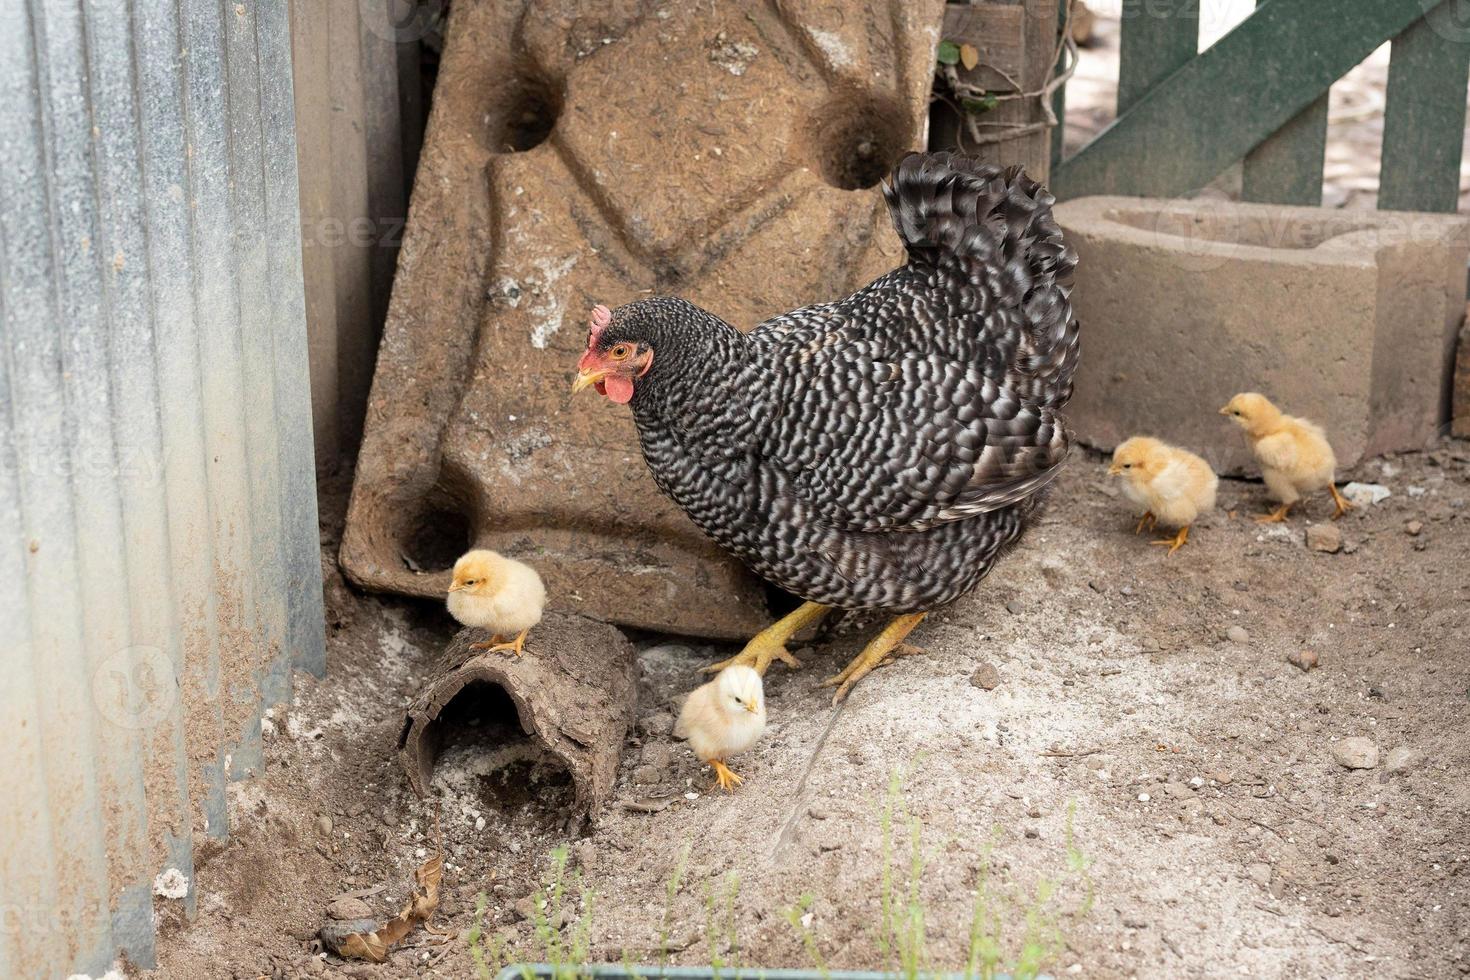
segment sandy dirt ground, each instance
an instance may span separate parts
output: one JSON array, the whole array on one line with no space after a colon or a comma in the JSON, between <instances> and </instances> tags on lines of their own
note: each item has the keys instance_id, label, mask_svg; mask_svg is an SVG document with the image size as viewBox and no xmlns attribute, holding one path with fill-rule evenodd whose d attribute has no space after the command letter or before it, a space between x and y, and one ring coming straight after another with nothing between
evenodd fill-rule
<instances>
[{"instance_id":1,"label":"sandy dirt ground","mask_svg":"<svg viewBox=\"0 0 1470 980\"><path fill-rule=\"evenodd\" d=\"M901 770L907 812L922 823L929 965L961 967L982 868L1010 951L1018 950L1027 908L1053 915L1063 940L1049 972L1090 977L1435 977L1470 973L1470 650L1470 442L1450 442L1430 452L1365 463L1353 477L1386 486L1393 495L1340 521L1340 551L1310 550L1304 529L1330 512L1324 499L1286 525L1263 529L1248 518L1265 504L1259 483L1224 481L1220 508L1172 558L1132 534L1132 519L1097 459L1073 458L1040 525L976 592L924 624L913 638L928 651L875 672L835 711L819 682L855 652L869 628L852 622L800 653L803 670L774 666L768 678L769 735L735 765L747 781L733 796L709 792L709 775L668 732L678 700L722 649L642 636L639 724L627 743L616 797L586 826L568 827L555 774L522 768L512 780L485 775L485 749L470 726L441 755L432 801L414 799L393 756L404 705L431 668L453 625L438 607L352 594L329 568L330 667L326 680L301 679L292 709L271 718L266 773L234 787L237 822L229 841L200 856L196 923L163 922L161 977L474 976L466 936L483 893L486 931L535 956L532 898L555 845L570 845L570 865L595 895L588 923L594 960L657 962L665 944L674 963L812 966L799 917L829 967L881 968L882 811L893 771ZM441 850L446 863L442 906L434 921L448 941L418 931L383 965L349 964L322 954L315 935L332 900L356 892L382 918L402 908L414 867ZM1378 752L1371 768L1348 769L1338 760L1347 738L1367 738ZM340 492L324 501L323 550L330 555L340 526ZM1066 869L1069 815L1090 883ZM1057 884L1056 896L1037 907L1033 889L1043 880ZM1309 673L1287 661L1306 650L1321 658ZM810 893L793 928L785 911ZM670 902L667 885L682 863L685 871ZM733 874L739 893L724 911Z\"/></svg>"}]
</instances>

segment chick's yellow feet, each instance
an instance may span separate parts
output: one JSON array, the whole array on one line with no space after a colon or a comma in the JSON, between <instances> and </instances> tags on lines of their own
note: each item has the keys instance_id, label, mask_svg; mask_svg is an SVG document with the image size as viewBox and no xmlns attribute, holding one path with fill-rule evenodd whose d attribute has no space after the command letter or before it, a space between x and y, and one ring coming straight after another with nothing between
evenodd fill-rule
<instances>
[{"instance_id":1,"label":"chick's yellow feet","mask_svg":"<svg viewBox=\"0 0 1470 980\"><path fill-rule=\"evenodd\" d=\"M891 621L842 672L824 681L822 686L838 686L833 698L834 706L844 700L853 685L873 670L897 657L920 654L922 650L904 643L904 639L923 619L928 613L922 612L899 616Z\"/></svg>"},{"instance_id":2,"label":"chick's yellow feet","mask_svg":"<svg viewBox=\"0 0 1470 980\"><path fill-rule=\"evenodd\" d=\"M1255 518L1256 523L1284 523L1292 504L1282 504L1274 510L1267 514L1259 516Z\"/></svg>"},{"instance_id":3,"label":"chick's yellow feet","mask_svg":"<svg viewBox=\"0 0 1470 980\"><path fill-rule=\"evenodd\" d=\"M513 641L504 641L498 634L488 643L479 643L472 645L476 648L482 649L488 652L501 651L509 651L518 657L522 655L524 644L530 628L520 632Z\"/></svg>"},{"instance_id":4,"label":"chick's yellow feet","mask_svg":"<svg viewBox=\"0 0 1470 980\"><path fill-rule=\"evenodd\" d=\"M819 621L829 607L813 602L805 602L793 612L782 618L752 638L741 652L735 656L704 668L705 673L715 673L733 665L750 666L763 676L773 660L780 660L792 669L800 667L800 662L786 650L786 643L800 630Z\"/></svg>"},{"instance_id":5,"label":"chick's yellow feet","mask_svg":"<svg viewBox=\"0 0 1470 980\"><path fill-rule=\"evenodd\" d=\"M1352 504L1342 496L1334 484L1329 483L1329 488L1336 506L1336 510L1332 517L1333 521L1339 519L1350 510L1354 509L1354 505Z\"/></svg>"},{"instance_id":6,"label":"chick's yellow feet","mask_svg":"<svg viewBox=\"0 0 1470 980\"><path fill-rule=\"evenodd\" d=\"M712 760L708 763L714 771L716 778L716 788L729 792L743 783L743 778L737 775L724 764L722 760Z\"/></svg>"},{"instance_id":7,"label":"chick's yellow feet","mask_svg":"<svg viewBox=\"0 0 1470 980\"><path fill-rule=\"evenodd\" d=\"M1181 527L1174 538L1167 538L1155 540L1151 542L1152 545L1163 546L1168 546L1169 550L1165 557L1171 555L1187 542L1189 533L1189 526Z\"/></svg>"},{"instance_id":8,"label":"chick's yellow feet","mask_svg":"<svg viewBox=\"0 0 1470 980\"><path fill-rule=\"evenodd\" d=\"M1146 511L1139 520L1135 528L1135 535L1139 534L1147 526L1151 531L1156 523L1156 518L1151 511Z\"/></svg>"}]
</instances>

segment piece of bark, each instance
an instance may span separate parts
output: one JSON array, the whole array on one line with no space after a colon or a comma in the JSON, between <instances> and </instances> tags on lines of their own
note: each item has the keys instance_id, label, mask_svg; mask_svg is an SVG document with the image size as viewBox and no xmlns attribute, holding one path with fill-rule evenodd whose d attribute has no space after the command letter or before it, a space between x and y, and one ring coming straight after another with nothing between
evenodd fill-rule
<instances>
[{"instance_id":1,"label":"piece of bark","mask_svg":"<svg viewBox=\"0 0 1470 980\"><path fill-rule=\"evenodd\" d=\"M490 639L484 630L462 629L447 647L440 672L408 707L399 745L399 757L413 788L421 796L428 795L440 740L436 731L440 714L463 690L478 682L492 684L504 690L515 707L523 736L566 766L575 787L574 809L589 815L613 792L623 742L636 716L636 659L633 647L618 629L606 624L567 614L548 613L540 624L529 632L523 655L473 650L471 644Z\"/></svg>"}]
</instances>

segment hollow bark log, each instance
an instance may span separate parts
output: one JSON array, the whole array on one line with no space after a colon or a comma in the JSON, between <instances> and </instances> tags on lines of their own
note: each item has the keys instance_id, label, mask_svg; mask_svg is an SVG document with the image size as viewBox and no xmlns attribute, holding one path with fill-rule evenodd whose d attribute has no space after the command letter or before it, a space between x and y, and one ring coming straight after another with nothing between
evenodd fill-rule
<instances>
[{"instance_id":1,"label":"hollow bark log","mask_svg":"<svg viewBox=\"0 0 1470 980\"><path fill-rule=\"evenodd\" d=\"M612 793L623 743L636 715L636 660L633 647L616 627L575 616L550 613L528 635L523 655L476 651L470 644L490 639L485 630L463 628L446 648L441 671L409 706L399 742L399 757L413 788L421 796L428 795L441 740L440 713L472 685L487 684L502 688L514 705L523 737L561 762L568 770L575 788L574 810L589 816Z\"/></svg>"}]
</instances>

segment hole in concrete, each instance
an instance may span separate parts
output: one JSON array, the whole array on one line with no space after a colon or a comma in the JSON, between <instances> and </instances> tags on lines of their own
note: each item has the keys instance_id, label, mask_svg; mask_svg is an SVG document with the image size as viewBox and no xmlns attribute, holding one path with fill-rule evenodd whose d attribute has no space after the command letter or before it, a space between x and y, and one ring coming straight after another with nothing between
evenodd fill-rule
<instances>
[{"instance_id":1,"label":"hole in concrete","mask_svg":"<svg viewBox=\"0 0 1470 980\"><path fill-rule=\"evenodd\" d=\"M545 141L553 131L562 109L562 85L534 66L522 65L489 93L485 120L487 149L496 154L522 152L532 149Z\"/></svg>"},{"instance_id":2,"label":"hole in concrete","mask_svg":"<svg viewBox=\"0 0 1470 980\"><path fill-rule=\"evenodd\" d=\"M837 96L824 105L814 118L811 127L816 168L829 185L846 190L858 190L874 187L889 173L909 142L905 113L901 104L894 100L869 94L855 95L850 93Z\"/></svg>"},{"instance_id":3,"label":"hole in concrete","mask_svg":"<svg viewBox=\"0 0 1470 980\"><path fill-rule=\"evenodd\" d=\"M477 811L489 821L496 820L505 825L551 829L562 825L575 801L575 785L564 763L537 739L523 731L515 705L503 686L484 681L474 681L462 688L442 710L429 728L428 739L434 758L432 784L445 800L448 815Z\"/></svg>"},{"instance_id":4,"label":"hole in concrete","mask_svg":"<svg viewBox=\"0 0 1470 980\"><path fill-rule=\"evenodd\" d=\"M450 569L458 558L471 546L471 528L469 520L462 514L445 508L429 507L408 523L401 541L402 552L406 562L413 571L432 572Z\"/></svg>"}]
</instances>

